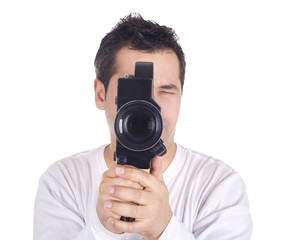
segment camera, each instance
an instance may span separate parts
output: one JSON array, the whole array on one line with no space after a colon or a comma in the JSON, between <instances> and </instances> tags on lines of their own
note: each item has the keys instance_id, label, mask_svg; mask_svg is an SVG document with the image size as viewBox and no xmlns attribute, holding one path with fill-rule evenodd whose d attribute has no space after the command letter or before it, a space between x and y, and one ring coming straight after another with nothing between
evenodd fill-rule
<instances>
[{"instance_id":1,"label":"camera","mask_svg":"<svg viewBox=\"0 0 287 240\"><path fill-rule=\"evenodd\" d=\"M131 77L127 75L123 78L119 78L118 81L117 95L115 101L117 108L117 112L114 121L114 130L116 137L116 150L114 154L114 160L121 165L131 165L141 169L149 169L151 161L156 155L163 156L166 152L166 148L161 138L163 130L163 120L161 114L159 105L153 99L153 62L136 62L135 67L135 74Z\"/></svg>"}]
</instances>

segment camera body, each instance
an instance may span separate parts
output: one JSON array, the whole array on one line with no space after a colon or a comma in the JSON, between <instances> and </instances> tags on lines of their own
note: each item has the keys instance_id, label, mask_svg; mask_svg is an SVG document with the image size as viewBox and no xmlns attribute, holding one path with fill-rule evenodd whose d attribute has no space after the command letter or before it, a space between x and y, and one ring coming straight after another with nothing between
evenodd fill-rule
<instances>
[{"instance_id":1,"label":"camera body","mask_svg":"<svg viewBox=\"0 0 287 240\"><path fill-rule=\"evenodd\" d=\"M125 165L132 165L141 169L149 169L151 160L157 155L162 156L166 153L166 149L161 138L163 130L163 120L160 112L160 108L153 98L153 62L137 62L135 66L135 73L134 77L118 78L118 88L116 100L117 110L116 116L114 122L114 131L117 139L116 142L116 151L114 154L114 159L118 164Z\"/></svg>"}]
</instances>

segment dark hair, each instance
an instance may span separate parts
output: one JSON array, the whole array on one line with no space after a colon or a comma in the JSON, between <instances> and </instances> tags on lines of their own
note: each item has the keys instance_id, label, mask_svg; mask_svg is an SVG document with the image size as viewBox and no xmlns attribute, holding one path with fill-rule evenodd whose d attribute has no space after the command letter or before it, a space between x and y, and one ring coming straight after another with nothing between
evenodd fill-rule
<instances>
[{"instance_id":1,"label":"dark hair","mask_svg":"<svg viewBox=\"0 0 287 240\"><path fill-rule=\"evenodd\" d=\"M143 19L140 14L134 13L120 20L120 21L102 40L94 62L97 78L105 85L105 91L107 91L110 79L116 72L116 66L115 61L116 55L120 49L127 46L131 49L144 51L147 52L154 52L167 49L174 51L178 58L180 67L180 75L181 87L183 89L185 73L185 60L183 51L178 42L179 39L173 29L165 26L161 26L153 21L148 21Z\"/></svg>"}]
</instances>

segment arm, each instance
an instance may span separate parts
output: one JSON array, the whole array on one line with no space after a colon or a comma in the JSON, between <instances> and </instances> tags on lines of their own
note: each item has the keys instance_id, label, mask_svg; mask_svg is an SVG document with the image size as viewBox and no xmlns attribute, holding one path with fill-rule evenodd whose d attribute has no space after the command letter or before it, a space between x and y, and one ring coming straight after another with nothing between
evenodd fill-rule
<instances>
[{"instance_id":1,"label":"arm","mask_svg":"<svg viewBox=\"0 0 287 240\"><path fill-rule=\"evenodd\" d=\"M85 240L91 239L96 240L103 240L120 239L122 235L117 235L109 232L103 227L97 217L96 209L92 219L85 219L83 212L84 207L80 203L76 188L73 184L73 180L65 169L61 166L54 166L53 168L48 170L40 179L35 202L34 219L34 240Z\"/></svg>"},{"instance_id":2,"label":"arm","mask_svg":"<svg viewBox=\"0 0 287 240\"><path fill-rule=\"evenodd\" d=\"M248 240L251 238L252 228L252 222L249 210L249 203L248 201L244 183L240 177L236 172L233 172L218 183L216 185L207 195L205 202L200 210L194 225L194 234L197 240L203 240L216 239L225 240Z\"/></svg>"},{"instance_id":3,"label":"arm","mask_svg":"<svg viewBox=\"0 0 287 240\"><path fill-rule=\"evenodd\" d=\"M189 231L181 221L177 219L175 215L173 215L168 225L164 231L159 239L160 240L172 240L176 239L187 240L195 240L195 238L193 234Z\"/></svg>"},{"instance_id":4,"label":"arm","mask_svg":"<svg viewBox=\"0 0 287 240\"><path fill-rule=\"evenodd\" d=\"M210 188L204 198L203 203L197 215L193 225L193 235L187 228L187 226L173 215L173 217L159 240L183 239L210 240L249 240L251 237L252 227L252 223L248 207L249 206L244 184L238 173L233 172L222 180Z\"/></svg>"}]
</instances>

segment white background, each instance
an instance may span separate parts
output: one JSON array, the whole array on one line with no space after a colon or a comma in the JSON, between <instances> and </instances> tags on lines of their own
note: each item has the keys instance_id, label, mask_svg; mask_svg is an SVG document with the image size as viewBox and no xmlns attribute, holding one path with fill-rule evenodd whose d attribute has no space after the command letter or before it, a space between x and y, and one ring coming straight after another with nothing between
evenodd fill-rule
<instances>
[{"instance_id":1,"label":"white background","mask_svg":"<svg viewBox=\"0 0 287 240\"><path fill-rule=\"evenodd\" d=\"M51 163L66 156L88 149L97 147L109 141L108 129L105 122L104 112L97 110L94 103L93 88L94 72L93 61L101 39L120 19L132 12L140 12L145 19L151 19L175 29L181 40L180 42L186 54L187 68L181 115L177 128L176 140L185 146L222 160L238 171L246 183L254 225L253 239L287 239L286 229L287 141L286 90L287 72L287 18L285 1L266 0L173 1L66 1L60 0L40 1L0 0L0 103L1 107L0 128L0 217L1 239L32 239L33 206L39 177Z\"/></svg>"}]
</instances>

